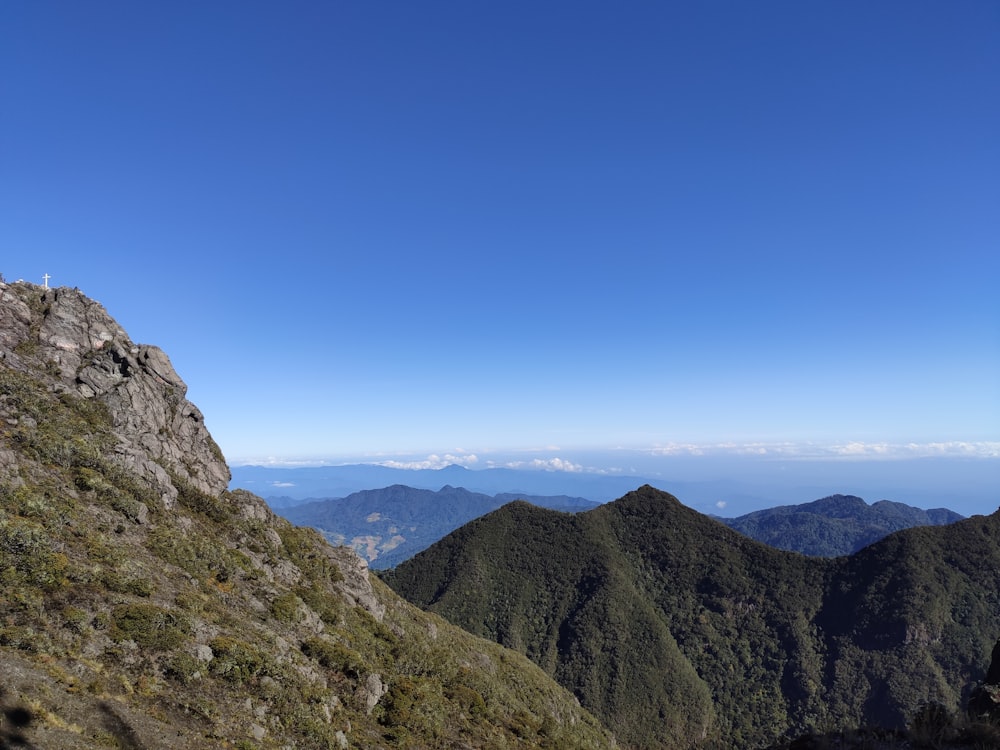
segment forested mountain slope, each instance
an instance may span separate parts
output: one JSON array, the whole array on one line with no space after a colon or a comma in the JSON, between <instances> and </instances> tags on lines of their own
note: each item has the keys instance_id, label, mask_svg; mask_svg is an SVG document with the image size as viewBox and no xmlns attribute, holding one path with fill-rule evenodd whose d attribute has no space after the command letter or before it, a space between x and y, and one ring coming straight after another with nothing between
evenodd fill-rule
<instances>
[{"instance_id":1,"label":"forested mountain slope","mask_svg":"<svg viewBox=\"0 0 1000 750\"><path fill-rule=\"evenodd\" d=\"M778 548L816 556L832 557L851 554L895 531L924 525L946 525L961 520L962 516L944 508L926 510L901 503L881 500L869 505L860 497L845 495L834 495L808 503L767 508L734 518L718 518L722 523L750 537Z\"/></svg>"},{"instance_id":2,"label":"forested mountain slope","mask_svg":"<svg viewBox=\"0 0 1000 750\"><path fill-rule=\"evenodd\" d=\"M689 747L713 739L728 747L756 747L813 729L899 723L925 702L938 701L955 710L973 681L983 676L984 660L1000 631L1000 514L973 518L951 525L898 532L852 557L829 560L777 550L743 536L653 488L647 486L590 512L570 516L516 502L469 524L383 576L405 597L473 632L524 652L575 694L630 746L645 748Z\"/></svg>"},{"instance_id":3,"label":"forested mountain slope","mask_svg":"<svg viewBox=\"0 0 1000 750\"><path fill-rule=\"evenodd\" d=\"M0 745L71 750L100 747L187 750L210 748L611 748L611 737L573 697L522 656L480 639L406 603L375 578L352 550L331 548L315 531L295 527L274 515L260 498L243 491L227 492L228 470L197 409L185 397L186 387L160 349L134 344L102 307L75 290L0 283L0 710Z\"/></svg>"},{"instance_id":4,"label":"forested mountain slope","mask_svg":"<svg viewBox=\"0 0 1000 750\"><path fill-rule=\"evenodd\" d=\"M268 498L269 505L280 515L297 524L316 528L331 544L350 546L376 570L394 567L465 523L518 499L546 508L575 512L594 509L598 503L582 498L505 493L490 495L447 485L436 491L398 484L355 492L341 498L324 498L296 501L285 498ZM859 497L836 495L803 504L770 508L734 518L716 518L723 524L770 546L815 556L833 557L852 553L897 530L922 525L946 525L963 517L946 509L926 510L885 500L869 505Z\"/></svg>"}]
</instances>

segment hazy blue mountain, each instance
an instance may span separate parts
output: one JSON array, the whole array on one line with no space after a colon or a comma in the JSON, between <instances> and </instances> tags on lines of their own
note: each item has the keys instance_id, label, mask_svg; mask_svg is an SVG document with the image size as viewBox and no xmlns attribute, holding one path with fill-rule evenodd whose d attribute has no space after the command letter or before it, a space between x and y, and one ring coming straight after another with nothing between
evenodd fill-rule
<instances>
[{"instance_id":1,"label":"hazy blue mountain","mask_svg":"<svg viewBox=\"0 0 1000 750\"><path fill-rule=\"evenodd\" d=\"M277 510L283 508L287 508L299 505L305 502L309 502L309 498L305 500L292 498L285 496L271 496L266 499L268 504L272 509Z\"/></svg>"},{"instance_id":2,"label":"hazy blue mountain","mask_svg":"<svg viewBox=\"0 0 1000 750\"><path fill-rule=\"evenodd\" d=\"M359 491L346 497L311 500L292 506L272 506L276 512L294 523L317 528L332 544L349 546L370 562L372 568L388 568L402 562L460 526L515 500L524 500L541 507L571 512L593 509L599 504L586 499L566 496L541 496L505 493L492 496L450 486L435 491L394 484L385 488Z\"/></svg>"},{"instance_id":3,"label":"hazy blue mountain","mask_svg":"<svg viewBox=\"0 0 1000 750\"><path fill-rule=\"evenodd\" d=\"M275 497L288 498L288 503L318 498L343 497L357 491L396 484L435 490L449 485L487 494L571 495L606 503L646 483L671 492L689 507L706 514L736 517L761 509L795 504L836 494L889 499L925 509L942 505L966 516L991 511L997 507L1000 472L996 461L960 461L912 460L893 462L800 460L789 462L753 460L745 457L703 456L670 458L658 466L640 463L623 474L588 471L551 471L523 468L470 469L455 465L439 469L412 470L367 464L301 467L233 466L230 489L244 488L269 500ZM615 455L597 454L580 458L589 466L614 465Z\"/></svg>"},{"instance_id":4,"label":"hazy blue mountain","mask_svg":"<svg viewBox=\"0 0 1000 750\"><path fill-rule=\"evenodd\" d=\"M500 468L471 470L454 464L440 469L409 470L366 464L336 466L281 468L253 466L233 466L231 487L248 489L269 500L278 497L302 501L308 499L345 497L359 491L399 484L419 489L437 490L446 486L463 487L471 491L491 495L502 493L543 496L564 495L589 498L598 502L607 502L639 486L656 481L644 477L566 472L534 471Z\"/></svg>"},{"instance_id":5,"label":"hazy blue mountain","mask_svg":"<svg viewBox=\"0 0 1000 750\"><path fill-rule=\"evenodd\" d=\"M735 518L718 518L722 523L752 538L777 548L817 556L832 557L851 554L881 539L894 531L920 526L933 526L950 524L962 519L961 515L944 508L925 510L885 499L869 505L861 498L849 495L834 495L804 504L784 506L757 511Z\"/></svg>"},{"instance_id":6,"label":"hazy blue mountain","mask_svg":"<svg viewBox=\"0 0 1000 750\"><path fill-rule=\"evenodd\" d=\"M640 486L645 481L638 477L501 469L471 470L454 464L442 469L411 470L364 464L337 466L285 468L243 466L233 468L232 486L246 488L263 495L273 509L293 521L319 528L330 542L353 547L376 568L393 567L462 524L513 500L526 499L544 507L556 507L549 498L560 496L604 502ZM833 495L810 503L773 507L732 518L714 517L731 528L777 548L821 556L847 555L897 530L915 526L951 523L963 516L946 509L925 510L885 499L870 506L853 495ZM763 497L740 495L738 483L722 480L675 484L689 507L705 506L708 497L724 497L758 506L767 502ZM391 514L370 504L387 500L383 496L358 494L393 485L432 492L428 495L411 495L406 502L417 503L411 508L396 507ZM448 506L425 501L433 492L460 486L470 493L470 500L457 515ZM357 498L342 505L337 516L315 505L336 502L357 494ZM293 513L291 508L307 505L308 509ZM367 520L375 511L381 514L378 520ZM702 499L701 503L689 502L690 497ZM581 509L573 503L567 510Z\"/></svg>"}]
</instances>

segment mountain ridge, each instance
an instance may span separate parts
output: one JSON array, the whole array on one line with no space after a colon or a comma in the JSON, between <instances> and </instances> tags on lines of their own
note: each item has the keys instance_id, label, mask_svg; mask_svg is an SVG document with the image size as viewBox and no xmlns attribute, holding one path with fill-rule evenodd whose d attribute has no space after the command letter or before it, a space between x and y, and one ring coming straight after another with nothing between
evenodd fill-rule
<instances>
[{"instance_id":1,"label":"mountain ridge","mask_svg":"<svg viewBox=\"0 0 1000 750\"><path fill-rule=\"evenodd\" d=\"M436 491L397 484L388 487L365 490L340 498L320 498L283 502L268 501L279 514L298 524L317 528L331 544L352 546L375 570L394 567L466 522L519 498L540 506L572 513L590 510L599 504L582 498L505 493L489 495L447 485ZM917 525L934 525L954 522L962 517L946 509L925 510L884 500L868 505L862 498L846 495L833 495L806 504L765 509L732 519L710 516L739 532L777 548L818 556L831 557L852 553L896 530Z\"/></svg>"},{"instance_id":2,"label":"mountain ridge","mask_svg":"<svg viewBox=\"0 0 1000 750\"><path fill-rule=\"evenodd\" d=\"M945 508L923 509L888 500L880 500L870 505L858 496L836 494L804 504L781 506L760 510L734 518L716 518L731 528L778 548L810 555L829 557L851 554L895 531L913 527L946 525L961 520L962 516Z\"/></svg>"},{"instance_id":3,"label":"mountain ridge","mask_svg":"<svg viewBox=\"0 0 1000 750\"><path fill-rule=\"evenodd\" d=\"M342 498L320 499L277 508L277 512L295 523L317 528L331 544L350 546L376 569L391 567L415 554L457 527L516 499L525 499L538 505L573 512L596 507L597 503L580 498L572 498L564 495L544 497L503 493L492 496L446 485L437 491L398 485L361 491Z\"/></svg>"},{"instance_id":4,"label":"mountain ridge","mask_svg":"<svg viewBox=\"0 0 1000 750\"><path fill-rule=\"evenodd\" d=\"M339 465L283 468L249 465L234 466L232 488L249 489L268 499L278 490L283 495L299 500L309 497L343 497L362 490L401 484L419 489L437 490L446 485L465 487L469 491L492 495L504 493L538 495L572 494L600 502L613 499L647 481L643 477L548 471L525 471L499 467L472 470L454 463L443 469L404 469L373 464Z\"/></svg>"},{"instance_id":5,"label":"mountain ridge","mask_svg":"<svg viewBox=\"0 0 1000 750\"><path fill-rule=\"evenodd\" d=\"M530 506L507 506L462 527L382 577L408 599L479 635L523 651L609 724L624 713L636 721L621 732L624 743L643 748L694 747L707 735L739 747L759 746L820 727L899 726L923 703L938 702L957 711L971 682L982 678L982 661L1000 630L996 596L1000 579L1000 512L943 526L900 531L850 557L826 559L773 549L687 507L671 495L647 486L569 520ZM689 676L672 685L644 662L647 653L660 653L675 675ZM636 600L648 603L634 622L613 612L633 612ZM600 623L616 623L616 643L608 643ZM672 728L669 743L661 735L664 716ZM712 697L711 710L696 699L704 693ZM646 691L629 691L627 684L645 684ZM614 665L600 659L606 653L617 654ZM621 685L607 675L622 675Z\"/></svg>"}]
</instances>

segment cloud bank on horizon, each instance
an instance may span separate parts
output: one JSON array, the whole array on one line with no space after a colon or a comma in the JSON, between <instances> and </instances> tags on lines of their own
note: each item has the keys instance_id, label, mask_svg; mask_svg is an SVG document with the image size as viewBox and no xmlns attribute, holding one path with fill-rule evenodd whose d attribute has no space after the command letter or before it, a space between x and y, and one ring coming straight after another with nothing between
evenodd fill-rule
<instances>
[{"instance_id":1,"label":"cloud bank on horizon","mask_svg":"<svg viewBox=\"0 0 1000 750\"><path fill-rule=\"evenodd\" d=\"M921 443L912 442L902 443L849 441L842 443L797 443L793 442L765 443L761 442L743 443L726 442L705 445L674 443L649 449L652 455L665 456L685 455L690 456L713 455L757 456L762 457L822 459L828 458L881 459L899 459L945 457L954 458L1000 458L1000 441L945 441Z\"/></svg>"},{"instance_id":2,"label":"cloud bank on horizon","mask_svg":"<svg viewBox=\"0 0 1000 750\"><path fill-rule=\"evenodd\" d=\"M634 455L665 459L723 457L756 459L809 460L902 461L912 459L944 458L953 459L1000 459L1000 441L954 441L919 443L853 442L831 443L756 442L746 443L726 442L706 444L688 443L674 443L643 449L617 449L587 452L603 454L610 460ZM626 469L610 465L591 466L551 453L560 453L558 447L532 451L518 451L528 455L524 458L465 452L431 454L421 457L400 455L391 457L378 455L298 459L288 459L273 457L243 457L230 460L230 465L241 466L296 467L353 464L370 464L405 470L440 469L454 465L470 469L506 468L510 469L582 473L629 473Z\"/></svg>"},{"instance_id":3,"label":"cloud bank on horizon","mask_svg":"<svg viewBox=\"0 0 1000 750\"><path fill-rule=\"evenodd\" d=\"M808 502L834 494L856 495L872 502L885 499L928 508L946 507L964 515L993 513L1000 502L1000 442L864 443L858 441L839 443L678 443L637 450L594 451L578 453L552 446L535 452L506 453L458 451L419 455L376 455L306 461L262 460L233 466L235 481L263 481L250 490L311 497L338 496L373 486L345 488L342 476L367 477L367 481L437 488L449 484L468 489L574 495L606 502L646 482L676 495L683 502L703 512L736 514L778 505ZM451 466L461 466L469 472L445 472L439 477L433 476ZM358 463L369 467L357 473Z\"/></svg>"}]
</instances>

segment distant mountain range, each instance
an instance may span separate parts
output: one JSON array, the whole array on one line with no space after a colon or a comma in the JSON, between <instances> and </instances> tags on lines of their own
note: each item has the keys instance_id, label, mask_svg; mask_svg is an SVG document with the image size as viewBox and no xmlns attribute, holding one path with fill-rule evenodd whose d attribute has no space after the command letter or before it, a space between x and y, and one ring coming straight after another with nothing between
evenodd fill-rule
<instances>
[{"instance_id":1,"label":"distant mountain range","mask_svg":"<svg viewBox=\"0 0 1000 750\"><path fill-rule=\"evenodd\" d=\"M564 496L541 496L504 493L491 496L449 486L436 491L398 485L352 493L346 497L316 500L283 507L273 506L278 513L294 523L317 528L332 544L349 546L368 561L373 568L389 568L409 558L463 524L515 500L522 499L539 506L570 512L593 509L598 504L587 499Z\"/></svg>"},{"instance_id":2,"label":"distant mountain range","mask_svg":"<svg viewBox=\"0 0 1000 750\"><path fill-rule=\"evenodd\" d=\"M671 492L689 507L709 515L739 516L761 509L800 503L840 493L875 499L885 498L923 508L944 506L966 515L996 509L996 465L986 461L944 465L932 461L884 462L770 462L710 457L675 459L649 475L637 470L599 474L593 470L563 471L520 468L472 469L454 465L438 469L410 469L370 464L295 467L233 465L230 489L246 489L266 499L274 508L310 499L341 498L356 492L398 484L423 489L438 490L445 486L460 487L490 496L500 493L543 496L568 495L606 503L646 484ZM948 482L946 478L960 471L961 481ZM593 456L593 460L612 460L610 456Z\"/></svg>"},{"instance_id":3,"label":"distant mountain range","mask_svg":"<svg viewBox=\"0 0 1000 750\"><path fill-rule=\"evenodd\" d=\"M381 576L402 596L475 634L521 651L572 692L616 734L625 748L664 749L701 747L714 738L720 747L757 748L803 732L854 726L903 727L923 704L941 703L947 713L960 710L973 684L982 678L1000 628L1000 511L950 524L901 530L853 555L831 559L801 556L756 542L654 488L644 487L586 513L562 514L517 501L469 523Z\"/></svg>"},{"instance_id":4,"label":"distant mountain range","mask_svg":"<svg viewBox=\"0 0 1000 750\"><path fill-rule=\"evenodd\" d=\"M893 532L918 526L946 525L961 520L963 516L943 508L925 510L900 503L884 500L869 505L859 497L847 495L834 495L808 503L777 507L758 511L734 518L716 518L722 523L752 538L777 548L815 556L832 557L851 554L879 540Z\"/></svg>"},{"instance_id":5,"label":"distant mountain range","mask_svg":"<svg viewBox=\"0 0 1000 750\"><path fill-rule=\"evenodd\" d=\"M437 490L445 486L460 487L490 496L502 493L541 496L567 495L589 498L597 502L610 501L637 487L655 481L645 477L558 471L531 471L503 468L472 470L456 465L435 469L409 470L370 464L282 468L254 466L233 466L231 487L247 489L271 502L273 498L282 498L274 507L290 504L289 500L321 499L344 497L356 492L399 484L415 488Z\"/></svg>"},{"instance_id":6,"label":"distant mountain range","mask_svg":"<svg viewBox=\"0 0 1000 750\"><path fill-rule=\"evenodd\" d=\"M466 523L515 500L524 500L534 505L569 512L587 511L599 504L591 500L563 495L548 496L510 493L490 495L448 485L437 491L398 485L352 493L346 497L303 500L280 497L267 499L275 511L294 523L318 529L331 544L351 547L375 569L392 568ZM945 509L926 510L884 500L870 505L855 496L835 495L809 503L771 508L735 518L716 519L745 535L772 546L809 555L831 557L850 554L898 530L915 526L949 524L961 519L961 515Z\"/></svg>"}]
</instances>

